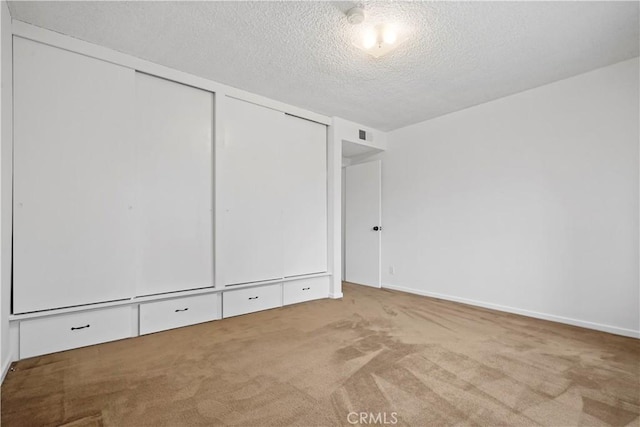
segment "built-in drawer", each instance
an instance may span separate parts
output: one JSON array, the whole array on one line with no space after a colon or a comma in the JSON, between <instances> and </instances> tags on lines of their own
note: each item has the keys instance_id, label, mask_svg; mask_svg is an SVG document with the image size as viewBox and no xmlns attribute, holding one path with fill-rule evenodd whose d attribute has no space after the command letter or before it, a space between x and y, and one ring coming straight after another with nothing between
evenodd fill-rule
<instances>
[{"instance_id":1,"label":"built-in drawer","mask_svg":"<svg viewBox=\"0 0 640 427\"><path fill-rule=\"evenodd\" d=\"M219 294L206 294L140 304L140 335L206 322L219 319L218 300Z\"/></svg>"},{"instance_id":2,"label":"built-in drawer","mask_svg":"<svg viewBox=\"0 0 640 427\"><path fill-rule=\"evenodd\" d=\"M284 283L283 296L284 305L294 304L307 301L324 298L328 298L329 294L329 277L327 276L292 281Z\"/></svg>"},{"instance_id":3,"label":"built-in drawer","mask_svg":"<svg viewBox=\"0 0 640 427\"><path fill-rule=\"evenodd\" d=\"M223 315L225 318L278 307L282 306L282 284L275 284L228 291L224 291L223 296Z\"/></svg>"},{"instance_id":4,"label":"built-in drawer","mask_svg":"<svg viewBox=\"0 0 640 427\"><path fill-rule=\"evenodd\" d=\"M21 359L116 340L131 337L132 333L132 306L124 306L104 309L85 311L26 320L21 321L19 326L20 336L20 347L19 351Z\"/></svg>"}]
</instances>

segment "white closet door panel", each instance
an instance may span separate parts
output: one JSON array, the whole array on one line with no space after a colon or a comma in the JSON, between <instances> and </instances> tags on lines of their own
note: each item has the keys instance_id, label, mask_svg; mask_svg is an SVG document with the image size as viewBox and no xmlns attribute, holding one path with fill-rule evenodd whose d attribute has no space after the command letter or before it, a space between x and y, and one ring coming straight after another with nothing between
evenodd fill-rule
<instances>
[{"instance_id":1,"label":"white closet door panel","mask_svg":"<svg viewBox=\"0 0 640 427\"><path fill-rule=\"evenodd\" d=\"M225 284L245 283L282 277L282 181L280 148L283 131L284 113L231 98L226 98L225 105L224 143L220 146L218 166L220 170L218 187L221 204L222 218L216 236L222 240L219 257Z\"/></svg>"},{"instance_id":2,"label":"white closet door panel","mask_svg":"<svg viewBox=\"0 0 640 427\"><path fill-rule=\"evenodd\" d=\"M213 113L213 94L205 91L155 77L138 73L136 77L137 161L139 178L136 210L139 221L139 279L137 295L145 295L213 286L213 155L212 151Z\"/></svg>"},{"instance_id":3,"label":"white closet door panel","mask_svg":"<svg viewBox=\"0 0 640 427\"><path fill-rule=\"evenodd\" d=\"M134 70L24 39L14 37L14 221L13 296L14 312L19 313L128 298L132 295L135 281L134 246L135 227L132 210L134 189L131 183L133 178L132 113L134 86Z\"/></svg>"},{"instance_id":4,"label":"white closet door panel","mask_svg":"<svg viewBox=\"0 0 640 427\"><path fill-rule=\"evenodd\" d=\"M283 144L284 202L283 216L284 234L284 276L294 276L327 271L327 185L326 126L287 115L285 121L286 126L283 140Z\"/></svg>"}]
</instances>

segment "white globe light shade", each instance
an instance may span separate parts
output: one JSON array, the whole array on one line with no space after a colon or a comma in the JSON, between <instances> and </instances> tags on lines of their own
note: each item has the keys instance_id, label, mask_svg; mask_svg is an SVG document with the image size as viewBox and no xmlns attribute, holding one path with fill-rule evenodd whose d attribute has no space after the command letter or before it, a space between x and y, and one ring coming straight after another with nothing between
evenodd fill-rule
<instances>
[{"instance_id":1,"label":"white globe light shade","mask_svg":"<svg viewBox=\"0 0 640 427\"><path fill-rule=\"evenodd\" d=\"M392 44L396 42L397 38L397 33L394 29L390 28L386 28L383 32L383 39L384 43L388 44Z\"/></svg>"},{"instance_id":2,"label":"white globe light shade","mask_svg":"<svg viewBox=\"0 0 640 427\"><path fill-rule=\"evenodd\" d=\"M364 33L362 44L365 49L369 49L373 47L376 43L377 38L375 32L374 32L370 30Z\"/></svg>"}]
</instances>

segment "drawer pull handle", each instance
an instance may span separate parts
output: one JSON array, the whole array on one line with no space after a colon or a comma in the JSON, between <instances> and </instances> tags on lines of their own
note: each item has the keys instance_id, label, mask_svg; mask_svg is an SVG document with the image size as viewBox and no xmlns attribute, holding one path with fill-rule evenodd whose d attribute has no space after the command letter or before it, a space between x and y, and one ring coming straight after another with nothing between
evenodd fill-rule
<instances>
[{"instance_id":1,"label":"drawer pull handle","mask_svg":"<svg viewBox=\"0 0 640 427\"><path fill-rule=\"evenodd\" d=\"M247 299L251 300L254 300L260 298L257 296L253 296L255 297L250 297Z\"/></svg>"},{"instance_id":2,"label":"drawer pull handle","mask_svg":"<svg viewBox=\"0 0 640 427\"><path fill-rule=\"evenodd\" d=\"M185 309L176 309L175 312L181 312L188 311L188 308L183 308Z\"/></svg>"},{"instance_id":3,"label":"drawer pull handle","mask_svg":"<svg viewBox=\"0 0 640 427\"><path fill-rule=\"evenodd\" d=\"M301 289L303 290L303 291L312 289L310 287L306 287Z\"/></svg>"},{"instance_id":4,"label":"drawer pull handle","mask_svg":"<svg viewBox=\"0 0 640 427\"><path fill-rule=\"evenodd\" d=\"M77 327L71 327L72 332L73 331L76 330L86 329L84 328L89 328L90 326L90 324L86 324L88 325Z\"/></svg>"}]
</instances>

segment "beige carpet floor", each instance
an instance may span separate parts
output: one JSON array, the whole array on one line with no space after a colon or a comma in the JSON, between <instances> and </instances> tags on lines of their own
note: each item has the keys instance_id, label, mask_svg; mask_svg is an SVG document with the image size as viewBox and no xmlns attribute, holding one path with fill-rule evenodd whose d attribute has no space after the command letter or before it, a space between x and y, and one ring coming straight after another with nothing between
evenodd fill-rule
<instances>
[{"instance_id":1,"label":"beige carpet floor","mask_svg":"<svg viewBox=\"0 0 640 427\"><path fill-rule=\"evenodd\" d=\"M150 335L21 361L3 382L1 399L2 426L71 425L137 426L228 425L262 426L273 425L349 425L365 413L363 421L414 426L467 425L638 426L640 409L640 344L639 340L402 293L345 284L343 300L322 300Z\"/></svg>"}]
</instances>

